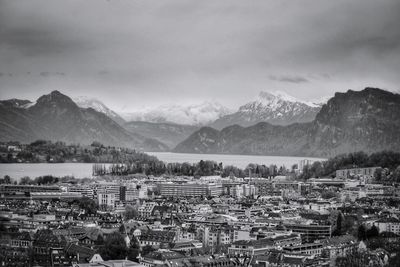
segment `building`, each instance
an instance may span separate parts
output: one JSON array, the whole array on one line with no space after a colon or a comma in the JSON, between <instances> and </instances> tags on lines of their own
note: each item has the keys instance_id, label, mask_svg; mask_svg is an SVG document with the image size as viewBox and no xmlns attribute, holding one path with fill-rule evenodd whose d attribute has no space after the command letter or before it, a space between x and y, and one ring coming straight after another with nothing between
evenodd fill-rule
<instances>
[{"instance_id":1,"label":"building","mask_svg":"<svg viewBox=\"0 0 400 267\"><path fill-rule=\"evenodd\" d=\"M164 183L160 183L159 186L160 190L160 194L165 197L180 197L178 196L187 197L199 197L218 196L222 195L223 190L222 188L222 184L216 183L211 183L189 182L168 182Z\"/></svg>"},{"instance_id":2,"label":"building","mask_svg":"<svg viewBox=\"0 0 400 267\"><path fill-rule=\"evenodd\" d=\"M383 218L378 220L374 223L379 230L379 232L391 232L396 234L400 234L400 220L396 218L392 217L388 217L390 218Z\"/></svg>"},{"instance_id":3,"label":"building","mask_svg":"<svg viewBox=\"0 0 400 267\"><path fill-rule=\"evenodd\" d=\"M304 243L311 243L319 239L326 239L331 237L331 234L332 230L330 225L316 225L294 224L285 224L285 226L288 230L292 230L293 233L297 233L301 235L301 238Z\"/></svg>"},{"instance_id":4,"label":"building","mask_svg":"<svg viewBox=\"0 0 400 267\"><path fill-rule=\"evenodd\" d=\"M149 230L145 232L142 232L139 238L140 246L144 247L145 246L149 245L155 248L169 248L170 244L172 244L175 240L176 242L176 232L174 231L165 231L153 230Z\"/></svg>"},{"instance_id":5,"label":"building","mask_svg":"<svg viewBox=\"0 0 400 267\"><path fill-rule=\"evenodd\" d=\"M97 198L98 196L98 203L100 207L103 207L107 209L116 207L115 206L115 198L116 200L115 194L109 193L98 193Z\"/></svg>"},{"instance_id":6,"label":"building","mask_svg":"<svg viewBox=\"0 0 400 267\"><path fill-rule=\"evenodd\" d=\"M358 177L362 177L373 178L375 174L378 169L381 169L381 167L369 167L367 168L357 168L347 169L337 170L336 173L336 178L345 179L358 176Z\"/></svg>"},{"instance_id":7,"label":"building","mask_svg":"<svg viewBox=\"0 0 400 267\"><path fill-rule=\"evenodd\" d=\"M342 236L338 236L331 238L328 239L322 242L324 246L323 252L322 252L325 256L326 257L330 259L330 266L335 266L337 256L338 257L344 257L359 247L359 243L356 238L351 235L346 235Z\"/></svg>"},{"instance_id":8,"label":"building","mask_svg":"<svg viewBox=\"0 0 400 267\"><path fill-rule=\"evenodd\" d=\"M240 256L238 257L261 255L271 249L279 247L283 248L289 246L295 246L301 244L301 237L297 234L291 234L286 236L279 236L275 238L267 238L256 240L239 240L233 243L228 249L228 255L233 256Z\"/></svg>"},{"instance_id":9,"label":"building","mask_svg":"<svg viewBox=\"0 0 400 267\"><path fill-rule=\"evenodd\" d=\"M76 186L74 186L68 187L68 192L75 193L79 193L83 196L92 199L94 198L94 190L90 186L78 185Z\"/></svg>"},{"instance_id":10,"label":"building","mask_svg":"<svg viewBox=\"0 0 400 267\"><path fill-rule=\"evenodd\" d=\"M256 188L257 193L261 196L265 196L274 195L274 191L275 189L272 181L265 179L261 180L257 180L254 184Z\"/></svg>"},{"instance_id":11,"label":"building","mask_svg":"<svg viewBox=\"0 0 400 267\"><path fill-rule=\"evenodd\" d=\"M139 216L143 218L147 218L151 216L152 216L153 211L154 209L157 205L157 203L153 202L145 202L140 206L138 210Z\"/></svg>"},{"instance_id":12,"label":"building","mask_svg":"<svg viewBox=\"0 0 400 267\"><path fill-rule=\"evenodd\" d=\"M0 194L3 195L8 195L18 193L24 193L43 192L61 192L61 191L59 186L49 186L29 185L16 185L7 184L3 185L0 185Z\"/></svg>"},{"instance_id":13,"label":"building","mask_svg":"<svg viewBox=\"0 0 400 267\"><path fill-rule=\"evenodd\" d=\"M229 227L212 226L208 226L204 225L198 229L198 234L200 238L199 238L202 242L205 247L211 247L211 248L223 245L227 245L231 243L231 232Z\"/></svg>"},{"instance_id":14,"label":"building","mask_svg":"<svg viewBox=\"0 0 400 267\"><path fill-rule=\"evenodd\" d=\"M320 243L304 243L306 244L302 244L294 246L284 247L283 250L289 253L294 254L298 254L317 255L321 255L324 246Z\"/></svg>"}]
</instances>

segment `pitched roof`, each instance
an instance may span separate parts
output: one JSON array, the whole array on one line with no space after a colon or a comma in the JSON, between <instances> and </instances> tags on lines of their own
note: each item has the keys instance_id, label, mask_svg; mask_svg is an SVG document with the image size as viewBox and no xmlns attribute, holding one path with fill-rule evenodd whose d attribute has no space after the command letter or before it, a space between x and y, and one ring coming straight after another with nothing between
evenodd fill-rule
<instances>
[{"instance_id":1,"label":"pitched roof","mask_svg":"<svg viewBox=\"0 0 400 267\"><path fill-rule=\"evenodd\" d=\"M150 231L142 232L140 239L141 240L151 241L162 242L171 242L174 240L175 236L175 232L173 231L158 231L148 230Z\"/></svg>"},{"instance_id":2,"label":"pitched roof","mask_svg":"<svg viewBox=\"0 0 400 267\"><path fill-rule=\"evenodd\" d=\"M161 251L154 251L147 254L143 256L145 258L158 260L163 261L173 259L183 258L186 257L182 254L174 251L165 251L159 250Z\"/></svg>"}]
</instances>

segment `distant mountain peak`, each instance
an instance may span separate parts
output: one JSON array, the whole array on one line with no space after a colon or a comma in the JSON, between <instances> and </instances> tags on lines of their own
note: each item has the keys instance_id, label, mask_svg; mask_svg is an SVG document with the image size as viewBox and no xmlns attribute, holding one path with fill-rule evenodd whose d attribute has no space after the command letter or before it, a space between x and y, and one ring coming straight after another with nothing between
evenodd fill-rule
<instances>
[{"instance_id":1,"label":"distant mountain peak","mask_svg":"<svg viewBox=\"0 0 400 267\"><path fill-rule=\"evenodd\" d=\"M80 107L83 108L91 108L97 111L106 115L121 125L125 123L124 119L114 111L109 108L101 101L95 98L84 96L73 97L74 102Z\"/></svg>"},{"instance_id":2,"label":"distant mountain peak","mask_svg":"<svg viewBox=\"0 0 400 267\"><path fill-rule=\"evenodd\" d=\"M43 105L45 105L52 104L54 107L58 105L63 106L67 105L70 106L77 106L73 100L69 97L68 96L63 94L59 91L57 90L53 90L50 94L44 95L38 98L35 105L32 107L39 107Z\"/></svg>"},{"instance_id":3,"label":"distant mountain peak","mask_svg":"<svg viewBox=\"0 0 400 267\"><path fill-rule=\"evenodd\" d=\"M322 105L300 100L282 91L262 91L255 100L247 103L239 107L238 111L222 117L210 125L216 128L221 129L230 125L237 124L241 126L249 126L261 122L266 122L279 125L287 125L292 123L309 122L313 120L320 109Z\"/></svg>"},{"instance_id":4,"label":"distant mountain peak","mask_svg":"<svg viewBox=\"0 0 400 267\"><path fill-rule=\"evenodd\" d=\"M294 103L301 103L311 107L318 107L318 105L312 102L301 100L290 95L283 91L261 91L259 94L259 99L263 102L268 104L272 102L283 101Z\"/></svg>"}]
</instances>

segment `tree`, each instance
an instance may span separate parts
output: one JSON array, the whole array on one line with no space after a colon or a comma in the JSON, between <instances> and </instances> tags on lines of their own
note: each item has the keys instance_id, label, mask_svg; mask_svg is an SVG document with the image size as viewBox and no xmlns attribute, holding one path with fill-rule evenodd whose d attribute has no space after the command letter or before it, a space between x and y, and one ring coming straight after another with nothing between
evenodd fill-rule
<instances>
[{"instance_id":1,"label":"tree","mask_svg":"<svg viewBox=\"0 0 400 267\"><path fill-rule=\"evenodd\" d=\"M11 177L9 175L5 175L4 178L4 183L7 184L11 184Z\"/></svg>"},{"instance_id":2,"label":"tree","mask_svg":"<svg viewBox=\"0 0 400 267\"><path fill-rule=\"evenodd\" d=\"M127 255L128 251L125 240L121 234L117 232L115 232L105 238L104 246L100 249L100 254L104 260L112 260L125 259Z\"/></svg>"},{"instance_id":3,"label":"tree","mask_svg":"<svg viewBox=\"0 0 400 267\"><path fill-rule=\"evenodd\" d=\"M138 212L137 208L131 205L126 205L125 210L125 216L126 220L132 219L138 216Z\"/></svg>"},{"instance_id":4,"label":"tree","mask_svg":"<svg viewBox=\"0 0 400 267\"><path fill-rule=\"evenodd\" d=\"M378 168L378 170L377 168L374 174L374 179L377 181L381 181L382 179L382 168Z\"/></svg>"},{"instance_id":5,"label":"tree","mask_svg":"<svg viewBox=\"0 0 400 267\"><path fill-rule=\"evenodd\" d=\"M366 230L364 225L360 225L358 229L358 239L361 241L366 240Z\"/></svg>"},{"instance_id":6,"label":"tree","mask_svg":"<svg viewBox=\"0 0 400 267\"><path fill-rule=\"evenodd\" d=\"M395 182L400 182L400 164L394 171L392 175L392 181Z\"/></svg>"},{"instance_id":7,"label":"tree","mask_svg":"<svg viewBox=\"0 0 400 267\"><path fill-rule=\"evenodd\" d=\"M338 236L342 235L343 231L344 221L344 217L342 213L340 211L337 217L336 224L336 228L334 232L333 233L334 236Z\"/></svg>"},{"instance_id":8,"label":"tree","mask_svg":"<svg viewBox=\"0 0 400 267\"><path fill-rule=\"evenodd\" d=\"M129 260L133 261L138 262L138 258L140 251L140 245L136 237L133 237L130 243L130 245L128 249L127 256L128 260Z\"/></svg>"},{"instance_id":9,"label":"tree","mask_svg":"<svg viewBox=\"0 0 400 267\"><path fill-rule=\"evenodd\" d=\"M100 234L99 234L96 241L95 242L96 245L99 246L103 246L104 244L104 239L102 235Z\"/></svg>"},{"instance_id":10,"label":"tree","mask_svg":"<svg viewBox=\"0 0 400 267\"><path fill-rule=\"evenodd\" d=\"M374 238L379 236L379 230L374 224L371 228L366 231L366 237L369 239Z\"/></svg>"},{"instance_id":11,"label":"tree","mask_svg":"<svg viewBox=\"0 0 400 267\"><path fill-rule=\"evenodd\" d=\"M98 206L96 202L94 200L87 197L83 197L77 200L74 200L78 205L80 209L84 209L87 214L94 214L97 212Z\"/></svg>"},{"instance_id":12,"label":"tree","mask_svg":"<svg viewBox=\"0 0 400 267\"><path fill-rule=\"evenodd\" d=\"M30 177L26 176L24 177L22 177L19 183L21 185L28 185L33 183L33 181Z\"/></svg>"},{"instance_id":13,"label":"tree","mask_svg":"<svg viewBox=\"0 0 400 267\"><path fill-rule=\"evenodd\" d=\"M389 266L394 266L392 267L400 266L400 253L396 253L396 256L389 259Z\"/></svg>"}]
</instances>

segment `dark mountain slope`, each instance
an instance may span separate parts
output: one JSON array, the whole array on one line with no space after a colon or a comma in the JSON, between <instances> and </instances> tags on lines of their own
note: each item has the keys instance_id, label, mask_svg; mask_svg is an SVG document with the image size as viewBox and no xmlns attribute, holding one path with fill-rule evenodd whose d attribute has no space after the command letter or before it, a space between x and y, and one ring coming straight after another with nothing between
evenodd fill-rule
<instances>
[{"instance_id":1,"label":"dark mountain slope","mask_svg":"<svg viewBox=\"0 0 400 267\"><path fill-rule=\"evenodd\" d=\"M150 151L164 151L168 149L165 145L158 141L133 133L129 132L104 114L96 111L91 108L86 109L78 107L69 97L64 95L57 91L54 91L49 94L40 97L35 104L27 108L21 108L6 104L2 100L2 106L5 116L2 115L0 131L2 141L14 140L24 142L30 142L38 139L42 139L54 141L63 141L69 143L76 143L89 144L94 141L98 141L106 145L118 146L122 146Z\"/></svg>"}]
</instances>

